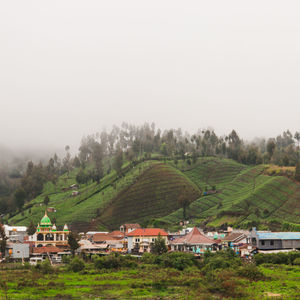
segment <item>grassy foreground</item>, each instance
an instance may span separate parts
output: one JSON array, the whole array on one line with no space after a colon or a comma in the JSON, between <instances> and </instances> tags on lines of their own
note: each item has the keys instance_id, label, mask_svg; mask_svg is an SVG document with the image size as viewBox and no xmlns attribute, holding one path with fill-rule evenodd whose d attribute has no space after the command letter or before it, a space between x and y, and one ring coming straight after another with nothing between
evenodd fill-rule
<instances>
[{"instance_id":1,"label":"grassy foreground","mask_svg":"<svg viewBox=\"0 0 300 300\"><path fill-rule=\"evenodd\" d=\"M262 299L300 299L300 267L296 265L283 265L263 264L257 267L253 264L243 264L239 258L226 254L220 254L193 261L192 256L176 254L174 255L163 255L159 257L146 256L143 260L137 262L130 258L119 259L114 257L97 259L93 262L85 263L81 271L73 272L70 267L73 263L53 269L49 266L45 269L26 266L18 266L2 265L0 272L0 299L132 299Z\"/></svg>"}]
</instances>

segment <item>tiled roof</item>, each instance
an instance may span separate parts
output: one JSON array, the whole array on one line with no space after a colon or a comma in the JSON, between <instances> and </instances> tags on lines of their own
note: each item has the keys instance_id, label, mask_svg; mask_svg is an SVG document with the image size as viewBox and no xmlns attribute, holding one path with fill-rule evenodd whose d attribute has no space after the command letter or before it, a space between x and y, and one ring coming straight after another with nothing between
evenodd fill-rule
<instances>
[{"instance_id":1,"label":"tiled roof","mask_svg":"<svg viewBox=\"0 0 300 300\"><path fill-rule=\"evenodd\" d=\"M113 235L110 233L108 234L94 234L92 239L94 243L95 242L104 242L110 240L119 240L123 239L124 235L121 236Z\"/></svg>"},{"instance_id":2,"label":"tiled roof","mask_svg":"<svg viewBox=\"0 0 300 300\"><path fill-rule=\"evenodd\" d=\"M157 228L148 228L142 229L144 228L138 228L127 234L127 236L158 236L159 233L162 236L168 236L168 235L163 229Z\"/></svg>"},{"instance_id":3,"label":"tiled roof","mask_svg":"<svg viewBox=\"0 0 300 300\"><path fill-rule=\"evenodd\" d=\"M194 227L193 230L186 235L178 238L173 241L172 244L189 244L194 245L198 244L207 245L211 245L215 243L216 242L212 240L205 236L200 232L198 228Z\"/></svg>"},{"instance_id":4,"label":"tiled roof","mask_svg":"<svg viewBox=\"0 0 300 300\"><path fill-rule=\"evenodd\" d=\"M300 240L300 232L261 232L257 231L258 238L261 239L269 239L273 240L277 239L286 240Z\"/></svg>"},{"instance_id":5,"label":"tiled roof","mask_svg":"<svg viewBox=\"0 0 300 300\"><path fill-rule=\"evenodd\" d=\"M109 233L109 234L113 236L122 237L124 236L124 233L120 231L116 230Z\"/></svg>"},{"instance_id":6,"label":"tiled roof","mask_svg":"<svg viewBox=\"0 0 300 300\"><path fill-rule=\"evenodd\" d=\"M235 232L233 232L222 238L220 239L223 241L233 242L235 241L239 242L238 241L243 239L247 236L243 233Z\"/></svg>"},{"instance_id":7,"label":"tiled roof","mask_svg":"<svg viewBox=\"0 0 300 300\"><path fill-rule=\"evenodd\" d=\"M33 248L33 253L57 253L62 251L63 250L59 248L54 246L50 246L46 247L33 247L32 250Z\"/></svg>"},{"instance_id":8,"label":"tiled roof","mask_svg":"<svg viewBox=\"0 0 300 300\"><path fill-rule=\"evenodd\" d=\"M125 226L127 228L141 228L141 226L137 223L134 223L130 224L123 224L123 226Z\"/></svg>"}]
</instances>

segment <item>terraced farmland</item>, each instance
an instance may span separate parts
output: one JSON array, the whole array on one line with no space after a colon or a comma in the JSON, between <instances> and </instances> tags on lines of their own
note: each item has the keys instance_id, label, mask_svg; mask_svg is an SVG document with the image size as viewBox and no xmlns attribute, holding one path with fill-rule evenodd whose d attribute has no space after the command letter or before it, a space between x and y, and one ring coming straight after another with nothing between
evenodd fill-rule
<instances>
[{"instance_id":1,"label":"terraced farmland","mask_svg":"<svg viewBox=\"0 0 300 300\"><path fill-rule=\"evenodd\" d=\"M178 199L182 195L192 202L200 196L200 191L195 184L194 184L180 172L167 164L158 164L153 166L141 175L138 181L120 193L116 198L112 200L110 204L99 218L108 228L113 228L117 225L127 222L139 222L144 220L163 216L179 208L180 206Z\"/></svg>"},{"instance_id":2,"label":"terraced farmland","mask_svg":"<svg viewBox=\"0 0 300 300\"><path fill-rule=\"evenodd\" d=\"M71 197L71 191L64 191L64 188L76 182L75 178L78 170L74 170L68 174L61 176L56 184L49 182L45 185L43 193L29 203L24 211L13 216L9 220L9 224L24 225L29 225L31 220L36 224L43 215L45 207L43 201L45 195L49 195L50 199L49 206L56 209L57 213L49 213L50 218L58 225L69 224L74 228L79 230L96 229L113 229L125 222L143 222L148 220L157 219L163 223L172 225L177 223L183 218L183 213L179 203L179 198L185 197L191 203L187 211L189 219L197 223L204 221L213 226L220 226L224 223L247 227L247 225L257 221L264 223L275 220L281 222L300 223L300 185L283 176L270 176L266 174L264 165L249 167L230 160L211 157L199 159L196 164L189 166L185 161L179 161L177 167L170 161L166 163L151 160L139 163L136 167L130 168L123 166L124 176L119 178L114 171L103 178L100 184L90 183L79 187L80 194L75 197ZM201 196L206 188L211 189L214 185L218 193L208 196Z\"/></svg>"},{"instance_id":3,"label":"terraced farmland","mask_svg":"<svg viewBox=\"0 0 300 300\"><path fill-rule=\"evenodd\" d=\"M189 170L183 171L185 175L189 177L197 186L203 190L207 187L210 188L213 186L217 186L217 189L221 189L229 183L243 170L247 169L247 167L234 161L227 159L223 159L217 158L211 157L213 158L205 158L199 159L195 166L192 166Z\"/></svg>"},{"instance_id":4,"label":"terraced farmland","mask_svg":"<svg viewBox=\"0 0 300 300\"><path fill-rule=\"evenodd\" d=\"M219 226L225 223L235 225L247 224L247 222L259 220L265 222L276 219L280 221L287 221L296 223L300 223L300 185L285 177L279 176L267 176L263 174L265 166L257 166L250 168L242 168L240 173L235 176L233 174L233 180L229 183L230 177L224 174L225 180L220 182L218 176L209 176L210 184L219 184L221 188L217 194L207 196L199 198L190 205L189 212L191 219L205 220L210 220L209 226ZM179 210L161 219L162 222L174 223L178 221L182 212ZM196 169L185 173L193 178L196 178L195 173L202 169L198 167ZM218 167L215 171L211 171L211 174L218 173ZM212 178L217 178L216 182Z\"/></svg>"}]
</instances>

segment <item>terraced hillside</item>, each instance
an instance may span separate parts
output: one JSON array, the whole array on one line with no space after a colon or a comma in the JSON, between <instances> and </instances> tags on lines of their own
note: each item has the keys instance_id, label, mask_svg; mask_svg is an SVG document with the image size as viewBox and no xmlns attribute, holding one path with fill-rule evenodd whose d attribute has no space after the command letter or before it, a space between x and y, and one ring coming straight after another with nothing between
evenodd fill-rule
<instances>
[{"instance_id":1,"label":"terraced hillside","mask_svg":"<svg viewBox=\"0 0 300 300\"><path fill-rule=\"evenodd\" d=\"M105 209L109 202L121 191L135 182L138 177L146 170L157 162L148 161L141 163L138 167L133 168L126 172L124 177L118 178L114 171L105 176L99 185L93 183L80 185L78 190L80 194L76 197L72 196L72 190L64 191L64 187L67 187L76 182L75 178L78 170L75 170L68 175L66 174L60 177L56 185L49 183L44 186L44 190L42 194L30 202L27 209L11 218L8 223L19 225L29 225L31 220L37 225L44 213L45 208L43 201L45 195L49 195L50 201L48 206L56 209L56 213L48 213L51 219L59 225L70 224L73 228L83 230L89 229L91 221L99 215L101 211Z\"/></svg>"},{"instance_id":2,"label":"terraced hillside","mask_svg":"<svg viewBox=\"0 0 300 300\"><path fill-rule=\"evenodd\" d=\"M125 222L143 222L155 219L163 223L168 227L178 223L183 218L183 213L180 207L179 198L185 198L191 202L187 211L189 219L196 224L205 223L211 226L216 227L226 223L247 228L258 222L265 224L275 221L280 223L287 222L300 224L300 185L292 180L282 176L270 176L266 174L264 165L249 167L230 160L211 157L198 159L197 163L189 165L187 161L178 161L176 165L172 160L165 163L151 160L139 163L136 167L130 168L128 164L123 166L124 176L119 178L114 171L103 178L100 184L92 183L81 185L78 190L80 194L75 197L71 196L72 191L64 189L77 181L75 179L78 170L74 170L68 174L61 176L56 184L47 183L42 194L27 204L25 210L13 216L8 220L9 224L24 225L29 225L31 219L36 225L43 215L45 207L43 201L45 195L49 195L50 199L49 206L56 209L56 213L49 213L50 218L58 225L69 224L74 228L83 231L89 229L113 229ZM210 189L215 186L217 190L216 194L205 196L201 196L206 189Z\"/></svg>"},{"instance_id":3,"label":"terraced hillside","mask_svg":"<svg viewBox=\"0 0 300 300\"><path fill-rule=\"evenodd\" d=\"M203 190L207 187L209 188L215 185L219 190L228 184L243 170L247 169L247 167L234 161L227 159L223 159L217 158L211 157L213 158L202 158L198 160L196 164L188 169L184 169L182 170L199 188Z\"/></svg>"},{"instance_id":4,"label":"terraced hillside","mask_svg":"<svg viewBox=\"0 0 300 300\"><path fill-rule=\"evenodd\" d=\"M213 170L210 169L209 176L202 172L208 178L207 183L217 186L218 193L200 198L192 203L189 210L190 218L196 220L210 222L207 224L215 227L224 224L238 225L248 227L258 221L267 223L275 220L281 223L285 221L296 223L300 223L300 185L285 177L279 176L270 176L264 175L264 166L258 166L250 168L241 167L238 174L231 176L226 174L226 168L216 166ZM182 214L181 210L179 210L159 220L163 222L171 224L177 222ZM197 166L192 170L184 173L193 180L197 180L197 172L201 176L203 166ZM219 177L220 169L223 170L224 177ZM231 170L239 170L238 166L232 167Z\"/></svg>"},{"instance_id":5,"label":"terraced hillside","mask_svg":"<svg viewBox=\"0 0 300 300\"><path fill-rule=\"evenodd\" d=\"M142 174L135 183L124 190L111 201L109 205L100 216L99 220L109 228L114 228L117 223L119 225L125 222L141 222L147 219L164 216L169 212L177 210L180 206L180 204L178 200L181 195L190 201L196 200L200 195L200 191L195 184L180 172L169 165L160 163L161 164L156 164Z\"/></svg>"}]
</instances>

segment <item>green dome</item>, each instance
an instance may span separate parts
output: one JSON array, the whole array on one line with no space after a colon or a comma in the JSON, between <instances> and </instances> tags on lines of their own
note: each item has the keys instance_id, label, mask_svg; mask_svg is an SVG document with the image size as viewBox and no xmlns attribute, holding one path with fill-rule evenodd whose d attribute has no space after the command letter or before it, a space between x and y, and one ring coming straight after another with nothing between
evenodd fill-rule
<instances>
[{"instance_id":1,"label":"green dome","mask_svg":"<svg viewBox=\"0 0 300 300\"><path fill-rule=\"evenodd\" d=\"M52 225L50 218L47 216L47 213L45 213L44 217L41 219L40 224L41 227L48 227Z\"/></svg>"}]
</instances>

